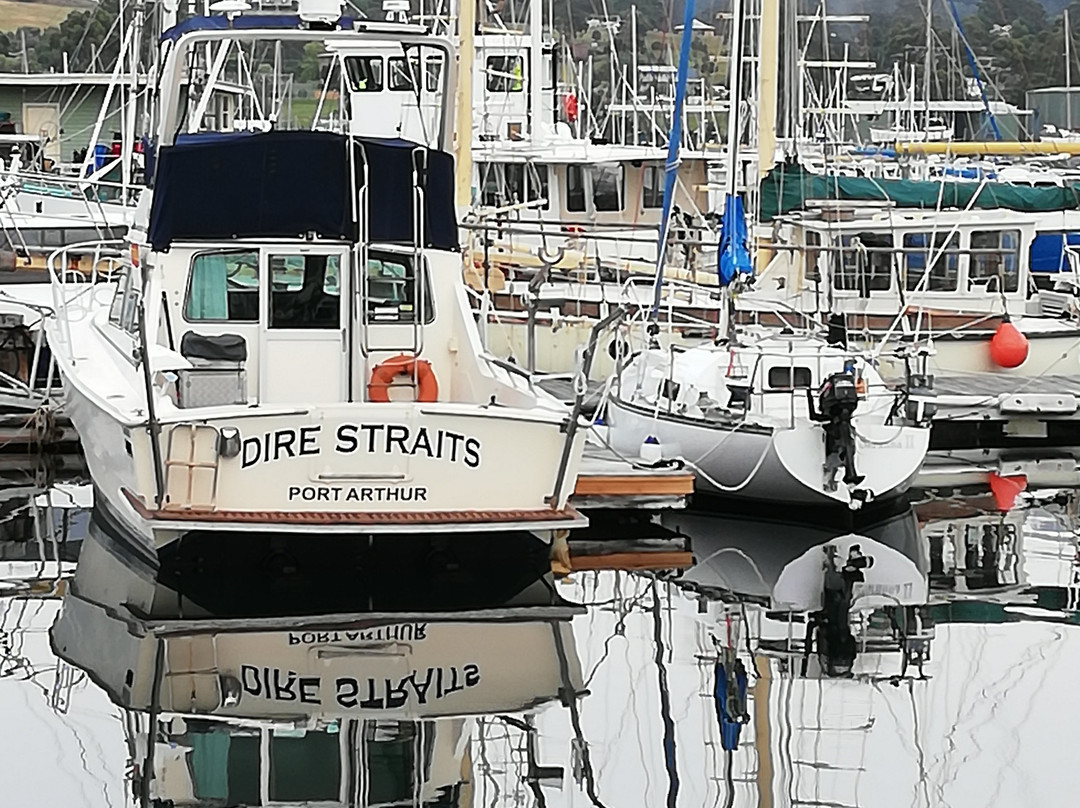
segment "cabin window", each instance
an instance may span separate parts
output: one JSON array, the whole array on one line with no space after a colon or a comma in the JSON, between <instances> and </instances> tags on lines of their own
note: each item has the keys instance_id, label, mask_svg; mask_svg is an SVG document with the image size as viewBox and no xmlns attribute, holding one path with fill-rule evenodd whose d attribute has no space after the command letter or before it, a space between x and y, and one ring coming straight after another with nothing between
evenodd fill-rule
<instances>
[{"instance_id":1,"label":"cabin window","mask_svg":"<svg viewBox=\"0 0 1080 808\"><path fill-rule=\"evenodd\" d=\"M912 292L917 290L931 292L954 291L958 288L959 262L959 234L954 232L950 238L948 233L935 234L932 238L930 233L906 233L903 238L903 246L906 290ZM927 263L932 259L932 264L927 271ZM929 277L923 280L928 273Z\"/></svg>"},{"instance_id":2,"label":"cabin window","mask_svg":"<svg viewBox=\"0 0 1080 808\"><path fill-rule=\"evenodd\" d=\"M819 261L821 254L822 236L819 232L813 231L807 231L805 234L805 273L806 279L815 282L821 281L821 273L819 265Z\"/></svg>"},{"instance_id":3,"label":"cabin window","mask_svg":"<svg viewBox=\"0 0 1080 808\"><path fill-rule=\"evenodd\" d=\"M593 209L599 212L622 211L624 198L624 179L625 169L621 164L613 163L588 165L591 180ZM567 166L567 210L573 212L584 212L586 208L584 177L585 167L578 165Z\"/></svg>"},{"instance_id":4,"label":"cabin window","mask_svg":"<svg viewBox=\"0 0 1080 808\"><path fill-rule=\"evenodd\" d=\"M337 803L341 796L341 734L314 730L305 732L298 737L291 734L271 734L269 738L269 798L271 802L301 803L318 802L328 802Z\"/></svg>"},{"instance_id":5,"label":"cabin window","mask_svg":"<svg viewBox=\"0 0 1080 808\"><path fill-rule=\"evenodd\" d=\"M109 323L134 335L138 330L138 308L141 297L140 279L136 270L129 267L122 270L117 280L117 287L110 305L109 316Z\"/></svg>"},{"instance_id":6,"label":"cabin window","mask_svg":"<svg viewBox=\"0 0 1080 808\"><path fill-rule=\"evenodd\" d=\"M547 165L536 166L522 163L500 164L481 163L479 167L482 205L490 207L501 207L528 202L544 200L542 205L534 206L543 209L549 209Z\"/></svg>"},{"instance_id":7,"label":"cabin window","mask_svg":"<svg viewBox=\"0 0 1080 808\"><path fill-rule=\"evenodd\" d=\"M599 212L621 211L624 206L623 202L624 180L624 167L620 164L610 163L608 164L595 164L590 167L594 209Z\"/></svg>"},{"instance_id":8,"label":"cabin window","mask_svg":"<svg viewBox=\"0 0 1080 808\"><path fill-rule=\"evenodd\" d=\"M987 292L1016 292L1019 287L1019 256L1020 230L994 231L976 231L971 234L971 243L969 273L969 285L984 287Z\"/></svg>"},{"instance_id":9,"label":"cabin window","mask_svg":"<svg viewBox=\"0 0 1080 808\"><path fill-rule=\"evenodd\" d=\"M812 385L812 375L809 367L795 366L771 367L768 372L768 385L771 390L811 389Z\"/></svg>"},{"instance_id":10,"label":"cabin window","mask_svg":"<svg viewBox=\"0 0 1080 808\"><path fill-rule=\"evenodd\" d=\"M340 327L340 260L338 255L316 254L281 254L270 256L270 328L287 329L335 329Z\"/></svg>"},{"instance_id":11,"label":"cabin window","mask_svg":"<svg viewBox=\"0 0 1080 808\"><path fill-rule=\"evenodd\" d=\"M368 255L367 270L366 320L372 324L393 324L400 323L411 324L417 322L417 309L423 310L419 322L431 323L434 319L429 280L424 272L421 299L417 300L417 284L411 255L370 250Z\"/></svg>"},{"instance_id":12,"label":"cabin window","mask_svg":"<svg viewBox=\"0 0 1080 808\"><path fill-rule=\"evenodd\" d=\"M425 85L428 92L436 92L440 89L443 66L442 57L429 57L425 63Z\"/></svg>"},{"instance_id":13,"label":"cabin window","mask_svg":"<svg viewBox=\"0 0 1080 808\"><path fill-rule=\"evenodd\" d=\"M1080 232L1062 232L1042 232L1035 236L1031 243L1029 254L1029 267L1032 272L1040 272L1053 273L1064 271L1069 271L1070 267L1068 255L1069 249L1080 246Z\"/></svg>"},{"instance_id":14,"label":"cabin window","mask_svg":"<svg viewBox=\"0 0 1080 808\"><path fill-rule=\"evenodd\" d=\"M873 291L886 291L890 289L891 283L893 258L892 253L893 248L891 235L870 233L841 236L841 251L839 271L834 273L834 285L837 290L857 291L862 295L866 295Z\"/></svg>"},{"instance_id":15,"label":"cabin window","mask_svg":"<svg viewBox=\"0 0 1080 808\"><path fill-rule=\"evenodd\" d=\"M379 56L348 56L344 61L347 80L350 90L354 92L380 92L383 88L383 59Z\"/></svg>"},{"instance_id":16,"label":"cabin window","mask_svg":"<svg viewBox=\"0 0 1080 808\"><path fill-rule=\"evenodd\" d=\"M523 76L524 64L523 57L518 55L498 55L488 57L486 65L487 81L487 90L493 92L521 92L523 88Z\"/></svg>"},{"instance_id":17,"label":"cabin window","mask_svg":"<svg viewBox=\"0 0 1080 808\"><path fill-rule=\"evenodd\" d=\"M128 274L125 270L121 270L121 274L117 281L117 288L112 299L110 306L108 319L109 323L116 326L120 326L121 313L123 305Z\"/></svg>"},{"instance_id":18,"label":"cabin window","mask_svg":"<svg viewBox=\"0 0 1080 808\"><path fill-rule=\"evenodd\" d=\"M663 166L647 165L643 167L642 182L642 209L652 209L661 208L663 203L663 194L665 179Z\"/></svg>"},{"instance_id":19,"label":"cabin window","mask_svg":"<svg viewBox=\"0 0 1080 808\"><path fill-rule=\"evenodd\" d=\"M566 210L572 212L582 212L586 210L585 198L584 175L582 165L569 165L566 170L567 182Z\"/></svg>"},{"instance_id":20,"label":"cabin window","mask_svg":"<svg viewBox=\"0 0 1080 808\"><path fill-rule=\"evenodd\" d=\"M415 92L418 85L417 79L419 78L420 67L417 57L413 56L407 60L403 57L396 57L387 59L388 89L392 91L404 91Z\"/></svg>"},{"instance_id":21,"label":"cabin window","mask_svg":"<svg viewBox=\"0 0 1080 808\"><path fill-rule=\"evenodd\" d=\"M189 321L212 321L257 322L259 318L259 254L255 251L230 251L196 255L192 263L183 316Z\"/></svg>"}]
</instances>

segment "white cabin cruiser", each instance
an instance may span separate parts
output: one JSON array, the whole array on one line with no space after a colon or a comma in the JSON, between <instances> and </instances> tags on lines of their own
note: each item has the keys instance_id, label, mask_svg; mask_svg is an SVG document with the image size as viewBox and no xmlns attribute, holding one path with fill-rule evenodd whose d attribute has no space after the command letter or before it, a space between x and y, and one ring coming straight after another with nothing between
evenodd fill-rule
<instances>
[{"instance_id":1,"label":"white cabin cruiser","mask_svg":"<svg viewBox=\"0 0 1080 808\"><path fill-rule=\"evenodd\" d=\"M159 547L193 530L343 533L401 531L422 525L441 530L556 529L584 523L567 504L583 442L564 405L534 387L524 374L484 353L463 284L452 195L453 55L450 44L414 26L333 20L333 30L308 30L299 18L249 17L229 28L217 18L190 19L163 35L167 53L162 75L161 112L152 189L141 196L139 214L111 283L72 289L64 283L65 249L51 257L56 304L48 335L65 383L69 413L83 439L94 484L107 507L142 540ZM268 40L391 43L438 57L445 68L439 124L423 143L314 131L210 132L200 119L210 102L186 88L186 60L206 52Z\"/></svg>"},{"instance_id":2,"label":"white cabin cruiser","mask_svg":"<svg viewBox=\"0 0 1080 808\"><path fill-rule=\"evenodd\" d=\"M632 357L615 378L606 409L611 445L623 455L682 460L695 470L697 491L752 499L817 504L840 503L855 507L868 500L903 492L919 469L929 446L930 428L904 421L899 392L887 388L877 371L863 358L808 335L781 332L773 335L740 334L734 343L718 341L691 348L654 346Z\"/></svg>"}]
</instances>

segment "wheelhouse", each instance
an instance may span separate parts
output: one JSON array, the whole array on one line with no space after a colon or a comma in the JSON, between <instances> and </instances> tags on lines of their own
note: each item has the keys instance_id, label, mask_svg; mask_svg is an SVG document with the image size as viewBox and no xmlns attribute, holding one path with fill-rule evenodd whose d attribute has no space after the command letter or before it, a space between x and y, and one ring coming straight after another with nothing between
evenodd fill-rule
<instances>
[{"instance_id":1,"label":"wheelhouse","mask_svg":"<svg viewBox=\"0 0 1080 808\"><path fill-rule=\"evenodd\" d=\"M860 311L887 314L913 304L932 308L1006 311L1022 314L1036 289L1031 270L1030 257L1037 224L1033 215L1004 211L915 212L886 209L867 215L852 215L835 209L779 219L774 225L775 255L761 276L761 296L801 296L812 312L859 304Z\"/></svg>"}]
</instances>

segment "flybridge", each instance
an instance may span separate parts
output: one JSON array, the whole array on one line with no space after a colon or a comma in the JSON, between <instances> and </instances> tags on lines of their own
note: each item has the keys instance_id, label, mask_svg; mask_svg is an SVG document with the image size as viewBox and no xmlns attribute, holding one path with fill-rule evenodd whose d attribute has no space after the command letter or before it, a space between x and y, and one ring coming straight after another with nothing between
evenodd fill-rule
<instances>
[{"instance_id":1,"label":"flybridge","mask_svg":"<svg viewBox=\"0 0 1080 808\"><path fill-rule=\"evenodd\" d=\"M400 192L413 186L414 174L423 189L425 247L457 249L457 230L453 196L454 169L452 156L405 141L350 137L328 132L270 132L186 136L175 145L162 147L158 157L148 235L153 249L165 252L174 241L208 241L241 238L295 238L313 233L323 239L407 244L412 241L416 195ZM367 208L366 234L359 231L355 189L365 189L368 200L379 200Z\"/></svg>"},{"instance_id":2,"label":"flybridge","mask_svg":"<svg viewBox=\"0 0 1080 808\"><path fill-rule=\"evenodd\" d=\"M301 14L243 14L231 18L224 16L197 16L189 18L166 30L160 37L160 42L174 42L185 34L197 31L226 31L275 30L279 31L302 30L319 25L320 30L357 31L392 34L424 34L426 29L419 25L363 20L343 15L328 23L313 23L305 20Z\"/></svg>"}]
</instances>

